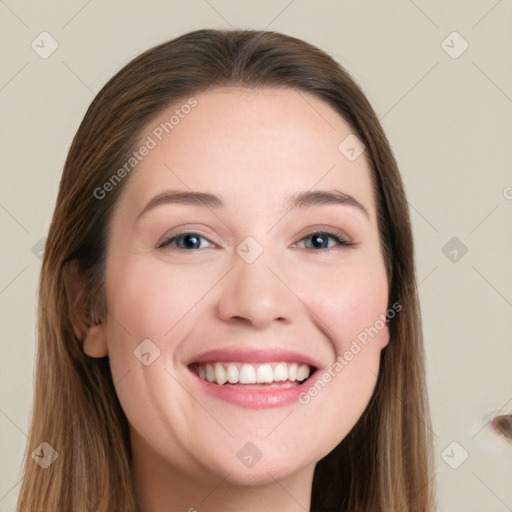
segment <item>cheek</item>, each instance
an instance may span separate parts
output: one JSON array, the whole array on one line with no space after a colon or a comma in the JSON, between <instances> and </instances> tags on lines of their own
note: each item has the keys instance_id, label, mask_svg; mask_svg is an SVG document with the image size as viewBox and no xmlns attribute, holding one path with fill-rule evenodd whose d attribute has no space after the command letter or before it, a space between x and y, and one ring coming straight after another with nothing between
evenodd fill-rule
<instances>
[{"instance_id":1,"label":"cheek","mask_svg":"<svg viewBox=\"0 0 512 512\"><path fill-rule=\"evenodd\" d=\"M130 383L136 375L138 380L144 382L151 372L139 373L145 367L143 363L154 360L148 368L159 366L168 361L169 353L163 342L166 333L170 331L186 313L193 298L187 296L179 277L169 282L162 273L157 264L148 265L141 261L132 261L125 264L120 259L117 265L112 264L107 282L107 299L109 315L107 327L107 341L110 365L115 383L130 371Z\"/></svg>"},{"instance_id":2,"label":"cheek","mask_svg":"<svg viewBox=\"0 0 512 512\"><path fill-rule=\"evenodd\" d=\"M332 341L338 355L343 354L351 348L353 340L357 340L362 347L375 349L378 353L387 342L389 334L385 318L388 305L388 284L383 262L374 262L373 264L353 266L345 268L341 267L332 272L322 288L312 289L307 292L308 303L322 321L324 325L328 327L326 334Z\"/></svg>"},{"instance_id":3,"label":"cheek","mask_svg":"<svg viewBox=\"0 0 512 512\"><path fill-rule=\"evenodd\" d=\"M108 290L109 312L116 321L112 327L123 339L128 332L133 339L141 339L149 338L157 342L165 339L168 344L168 335L193 309L201 299L216 282L211 272L198 272L198 270L185 270L179 267L172 270L164 263L157 261L143 262L139 261L131 264L117 271L111 281Z\"/></svg>"},{"instance_id":4,"label":"cheek","mask_svg":"<svg viewBox=\"0 0 512 512\"><path fill-rule=\"evenodd\" d=\"M330 339L336 353L331 365L320 373L319 378L310 385L298 399L312 417L322 417L326 428L326 438L331 441L330 450L345 437L361 416L371 397L378 377L381 351L389 341L389 331L385 319L388 303L388 284L384 266L374 260L374 264L349 267L340 266L339 270L331 273L329 280L324 287L307 292L308 299L307 304L320 320L319 328L323 323L325 335Z\"/></svg>"},{"instance_id":5,"label":"cheek","mask_svg":"<svg viewBox=\"0 0 512 512\"><path fill-rule=\"evenodd\" d=\"M118 265L112 265L107 283L107 297L109 313L107 336L109 359L114 382L123 382L117 394L126 398L126 403L136 402L139 398L143 404L152 389L159 389L170 378L164 370L174 367L174 361L181 342L186 339L196 323L195 308L201 307L202 299L219 279L211 269L201 269L197 266L173 268L164 262L152 260L144 260L140 257L123 264L120 259Z\"/></svg>"},{"instance_id":6,"label":"cheek","mask_svg":"<svg viewBox=\"0 0 512 512\"><path fill-rule=\"evenodd\" d=\"M186 436L186 430L178 417L168 422L168 411L182 410L187 403L187 395L173 378L174 372L173 359L180 342L186 338L195 324L194 307L200 304L202 298L215 283L211 272L199 272L194 269L175 268L171 270L169 265L154 260L148 261L135 258L131 261L112 267L107 284L107 299L109 306L109 317L107 331L107 338L110 366L118 397L131 426L150 439L165 439L175 430L182 433L176 437Z\"/></svg>"}]
</instances>

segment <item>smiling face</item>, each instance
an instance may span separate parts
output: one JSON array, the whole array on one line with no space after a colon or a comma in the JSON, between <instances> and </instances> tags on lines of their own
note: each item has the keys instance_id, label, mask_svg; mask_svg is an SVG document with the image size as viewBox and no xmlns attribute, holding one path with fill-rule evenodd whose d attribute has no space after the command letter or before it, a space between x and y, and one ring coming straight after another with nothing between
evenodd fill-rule
<instances>
[{"instance_id":1,"label":"smiling face","mask_svg":"<svg viewBox=\"0 0 512 512\"><path fill-rule=\"evenodd\" d=\"M381 318L387 311L388 283L381 251L370 172L364 153L351 162L337 147L354 131L333 109L315 97L288 89L249 90L225 87L196 95L197 105L158 141L154 129L169 119L179 104L162 113L139 139L146 142L149 135L156 143L132 172L111 220L106 265L107 320L85 340L84 350L93 357L108 353L117 394L130 424L135 460L148 467L169 467L195 477L212 474L250 485L313 469L314 464L334 448L354 426L369 401L377 379L380 353L390 335Z\"/></svg>"}]
</instances>

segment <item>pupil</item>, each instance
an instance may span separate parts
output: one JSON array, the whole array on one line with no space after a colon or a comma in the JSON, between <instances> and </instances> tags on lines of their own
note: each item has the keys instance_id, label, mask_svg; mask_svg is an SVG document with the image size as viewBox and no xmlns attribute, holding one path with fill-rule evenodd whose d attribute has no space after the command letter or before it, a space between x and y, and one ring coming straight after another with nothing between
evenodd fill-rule
<instances>
[{"instance_id":1,"label":"pupil","mask_svg":"<svg viewBox=\"0 0 512 512\"><path fill-rule=\"evenodd\" d=\"M196 247L198 244L198 237L195 235L186 235L184 240L186 245L188 246L193 245L191 246Z\"/></svg>"},{"instance_id":2,"label":"pupil","mask_svg":"<svg viewBox=\"0 0 512 512\"><path fill-rule=\"evenodd\" d=\"M313 237L315 247L317 243L321 246L325 246L325 243L322 243L326 241L326 237L325 237L321 235L317 235ZM326 248L324 247L319 247L322 248Z\"/></svg>"}]
</instances>

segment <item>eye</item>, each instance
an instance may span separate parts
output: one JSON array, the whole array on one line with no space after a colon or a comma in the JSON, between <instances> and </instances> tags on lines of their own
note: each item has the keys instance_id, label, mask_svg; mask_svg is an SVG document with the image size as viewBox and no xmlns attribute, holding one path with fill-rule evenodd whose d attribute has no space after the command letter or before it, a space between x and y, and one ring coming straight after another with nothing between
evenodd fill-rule
<instances>
[{"instance_id":1,"label":"eye","mask_svg":"<svg viewBox=\"0 0 512 512\"><path fill-rule=\"evenodd\" d=\"M336 232L336 233L325 231L317 231L311 233L300 241L299 243L306 241L310 241L311 243L306 243L306 248L311 249L315 249L324 251L331 249L337 245L342 246L351 246L354 244L345 239L344 234ZM330 244L329 240L333 240L335 242Z\"/></svg>"},{"instance_id":2,"label":"eye","mask_svg":"<svg viewBox=\"0 0 512 512\"><path fill-rule=\"evenodd\" d=\"M336 246L352 246L353 244L346 239L344 234L336 232L322 231L316 231L311 233L300 241L299 244L306 240L305 249L315 249L320 251L327 252ZM184 232L167 238L158 244L157 248L162 248L169 247L184 250L198 250L214 246L214 244L200 234L193 232ZM293 247L299 246L294 244Z\"/></svg>"},{"instance_id":3,"label":"eye","mask_svg":"<svg viewBox=\"0 0 512 512\"><path fill-rule=\"evenodd\" d=\"M214 245L211 242L201 235L197 233L191 232L186 232L177 234L163 240L156 248L162 248L170 246L174 246L179 249L185 250L202 249L206 247L201 241L205 241L209 244Z\"/></svg>"}]
</instances>

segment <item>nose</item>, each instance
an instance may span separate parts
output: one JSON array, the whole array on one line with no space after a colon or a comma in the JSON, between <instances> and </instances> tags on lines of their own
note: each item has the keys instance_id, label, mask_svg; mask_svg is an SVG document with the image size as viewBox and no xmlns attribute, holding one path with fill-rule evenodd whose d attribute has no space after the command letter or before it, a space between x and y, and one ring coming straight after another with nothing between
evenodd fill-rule
<instances>
[{"instance_id":1,"label":"nose","mask_svg":"<svg viewBox=\"0 0 512 512\"><path fill-rule=\"evenodd\" d=\"M265 328L274 322L285 324L291 323L300 306L300 300L287 285L286 280L274 266L267 265L266 259L262 255L254 262L248 263L237 256L232 269L223 281L224 285L219 291L217 306L218 317L227 322L234 323L245 323L259 329Z\"/></svg>"}]
</instances>

